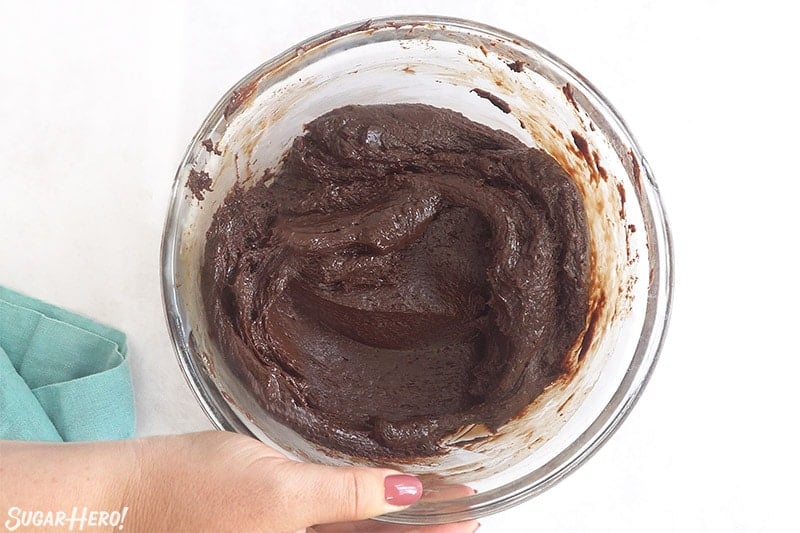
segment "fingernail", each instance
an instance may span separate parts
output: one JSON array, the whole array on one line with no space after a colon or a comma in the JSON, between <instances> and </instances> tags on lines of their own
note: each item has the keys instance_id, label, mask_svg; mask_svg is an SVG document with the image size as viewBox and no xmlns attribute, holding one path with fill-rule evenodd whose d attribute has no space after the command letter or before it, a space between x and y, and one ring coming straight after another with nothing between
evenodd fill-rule
<instances>
[{"instance_id":1,"label":"fingernail","mask_svg":"<svg viewBox=\"0 0 800 533\"><path fill-rule=\"evenodd\" d=\"M418 477L407 475L392 475L386 477L384 481L385 491L385 501L395 506L408 506L418 501L422 495L422 484Z\"/></svg>"}]
</instances>

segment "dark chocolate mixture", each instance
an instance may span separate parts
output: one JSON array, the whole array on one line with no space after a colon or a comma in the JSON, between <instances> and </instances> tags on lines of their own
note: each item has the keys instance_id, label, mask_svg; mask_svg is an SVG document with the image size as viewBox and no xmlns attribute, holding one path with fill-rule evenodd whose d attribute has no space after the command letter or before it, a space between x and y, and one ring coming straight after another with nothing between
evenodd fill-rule
<instances>
[{"instance_id":1,"label":"dark chocolate mixture","mask_svg":"<svg viewBox=\"0 0 800 533\"><path fill-rule=\"evenodd\" d=\"M470 424L483 424L494 430L512 418L565 371L565 356L586 324L589 258L588 229L581 195L565 171L544 152L526 147L510 135L470 121L454 111L416 104L343 107L308 123L305 135L296 139L279 171L246 190L235 188L215 214L208 236L201 284L213 338L267 410L312 441L351 454L367 457L411 457L439 453L441 440Z\"/></svg>"}]
</instances>

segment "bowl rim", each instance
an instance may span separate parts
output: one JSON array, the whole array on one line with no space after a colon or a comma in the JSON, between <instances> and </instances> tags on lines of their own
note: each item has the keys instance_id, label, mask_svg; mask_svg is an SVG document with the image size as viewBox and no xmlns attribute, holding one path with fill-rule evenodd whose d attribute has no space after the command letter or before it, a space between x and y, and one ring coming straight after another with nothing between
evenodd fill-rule
<instances>
[{"instance_id":1,"label":"bowl rim","mask_svg":"<svg viewBox=\"0 0 800 533\"><path fill-rule=\"evenodd\" d=\"M512 484L507 493L456 509L433 508L427 512L418 507L379 517L383 521L412 525L446 523L478 518L502 511L528 500L555 485L583 464L607 442L636 404L651 376L664 344L671 314L674 289L673 240L659 190L650 167L639 145L619 113L597 88L566 62L533 42L493 26L460 18L428 15L404 15L373 18L345 24L310 37L261 64L242 78L224 94L208 115L188 145L174 179L160 247L160 272L163 308L172 344L185 379L204 412L217 429L235 432L257 438L222 396L213 380L200 369L192 353L191 326L184 322L180 312L182 302L175 285L175 263L177 259L179 233L177 218L183 192L182 178L191 161L193 150L223 116L227 105L240 89L254 83L264 75L297 58L297 50L307 50L364 31L420 25L433 25L468 33L474 36L511 42L528 52L543 59L568 76L580 91L591 98L616 136L624 141L634 164L639 166L643 207L647 228L651 276L643 326L635 352L627 371L611 399L594 421L568 446L545 464L518 479L485 493L491 495ZM534 476L541 471L545 472L545 476ZM368 44L355 42L353 46Z\"/></svg>"}]
</instances>

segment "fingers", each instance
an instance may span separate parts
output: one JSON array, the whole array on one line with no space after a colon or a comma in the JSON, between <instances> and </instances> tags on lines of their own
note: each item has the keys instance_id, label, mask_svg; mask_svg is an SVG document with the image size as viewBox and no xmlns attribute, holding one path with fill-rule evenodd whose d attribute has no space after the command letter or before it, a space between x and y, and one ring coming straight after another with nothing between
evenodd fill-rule
<instances>
[{"instance_id":1,"label":"fingers","mask_svg":"<svg viewBox=\"0 0 800 533\"><path fill-rule=\"evenodd\" d=\"M334 467L303 463L287 460L271 467L276 478L280 480L279 491L286 510L288 523L300 527L309 525L362 520L383 514L397 511L414 503L422 496L422 485L418 478L387 469L355 467Z\"/></svg>"},{"instance_id":2,"label":"fingers","mask_svg":"<svg viewBox=\"0 0 800 533\"><path fill-rule=\"evenodd\" d=\"M476 491L467 485L454 484L452 485L438 485L434 487L426 487L422 500L426 502L441 501L449 501L467 497L476 494Z\"/></svg>"},{"instance_id":3,"label":"fingers","mask_svg":"<svg viewBox=\"0 0 800 533\"><path fill-rule=\"evenodd\" d=\"M404 525L383 523L371 520L363 520L365 521L315 526L306 530L310 533L473 533L478 530L480 524L476 521L471 521L447 524L428 526L422 526Z\"/></svg>"}]
</instances>

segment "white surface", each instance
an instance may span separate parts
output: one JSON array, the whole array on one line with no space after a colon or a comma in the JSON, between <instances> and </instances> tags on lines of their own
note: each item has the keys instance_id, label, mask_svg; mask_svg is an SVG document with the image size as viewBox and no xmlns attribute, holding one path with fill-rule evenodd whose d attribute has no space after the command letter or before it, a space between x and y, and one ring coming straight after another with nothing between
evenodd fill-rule
<instances>
[{"instance_id":1,"label":"white surface","mask_svg":"<svg viewBox=\"0 0 800 533\"><path fill-rule=\"evenodd\" d=\"M482 532L577 531L778 531L797 527L793 504L798 467L792 429L797 427L798 314L797 216L797 59L790 51L799 49L794 17L765 1L734 6L724 2L536 2L413 2L350 1L340 6L294 0L279 8L269 2L231 3L212 2L105 4L2 2L0 15L0 283L114 324L129 335L140 435L210 428L179 372L164 324L158 280L159 240L171 182L184 148L208 111L226 89L256 65L307 36L348 21L390 14L422 12L460 16L496 25L537 42L569 62L596 84L627 120L655 171L673 226L676 257L676 298L668 340L650 385L624 426L594 458L558 486L525 505L483 520Z\"/></svg>"}]
</instances>

